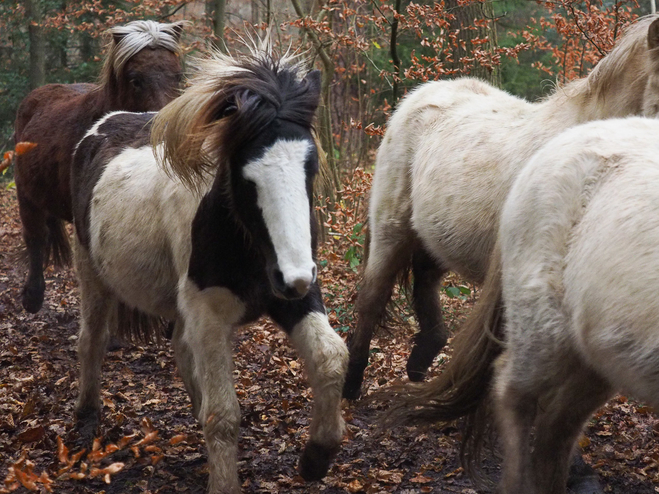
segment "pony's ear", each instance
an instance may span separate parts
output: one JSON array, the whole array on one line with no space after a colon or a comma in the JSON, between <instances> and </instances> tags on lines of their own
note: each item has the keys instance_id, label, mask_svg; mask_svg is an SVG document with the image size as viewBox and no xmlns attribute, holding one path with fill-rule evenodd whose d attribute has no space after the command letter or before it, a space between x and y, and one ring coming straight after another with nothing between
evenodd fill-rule
<instances>
[{"instance_id":1,"label":"pony's ear","mask_svg":"<svg viewBox=\"0 0 659 494\"><path fill-rule=\"evenodd\" d=\"M173 23L172 24L172 30L176 41L179 42L181 37L183 33L184 27L188 24L184 21L178 21Z\"/></svg>"},{"instance_id":2,"label":"pony's ear","mask_svg":"<svg viewBox=\"0 0 659 494\"><path fill-rule=\"evenodd\" d=\"M118 45L121 41L128 33L117 33L115 32L111 34L113 39L114 45Z\"/></svg>"},{"instance_id":3,"label":"pony's ear","mask_svg":"<svg viewBox=\"0 0 659 494\"><path fill-rule=\"evenodd\" d=\"M315 93L316 97L320 100L321 84L321 70L314 70L306 75L305 79L309 86L310 92Z\"/></svg>"},{"instance_id":4,"label":"pony's ear","mask_svg":"<svg viewBox=\"0 0 659 494\"><path fill-rule=\"evenodd\" d=\"M648 48L652 50L653 49L659 47L659 19L655 19L650 25L648 31Z\"/></svg>"}]
</instances>

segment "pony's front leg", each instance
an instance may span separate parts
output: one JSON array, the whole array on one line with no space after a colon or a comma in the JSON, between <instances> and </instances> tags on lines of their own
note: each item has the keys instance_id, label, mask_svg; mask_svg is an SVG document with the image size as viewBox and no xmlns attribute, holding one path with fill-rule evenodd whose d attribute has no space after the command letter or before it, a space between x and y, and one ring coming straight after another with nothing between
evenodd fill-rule
<instances>
[{"instance_id":1,"label":"pony's front leg","mask_svg":"<svg viewBox=\"0 0 659 494\"><path fill-rule=\"evenodd\" d=\"M240 419L240 411L232 376L232 329L242 319L245 309L244 304L228 288L212 287L199 290L191 280L185 279L179 284L179 309L184 322L183 334L174 336L182 339L192 355L177 355L177 363L185 365L181 371L185 376L187 389L194 391L191 396L193 403L201 401L197 416L202 427L208 451L210 472L208 490L211 494L232 494L240 492L240 483L237 470L237 447ZM189 368L192 363L192 376Z\"/></svg>"},{"instance_id":2,"label":"pony's front leg","mask_svg":"<svg viewBox=\"0 0 659 494\"><path fill-rule=\"evenodd\" d=\"M348 350L343 341L331 327L326 316L318 286L314 285L308 295L300 301L288 302L281 302L269 312L274 320L286 330L299 354L304 359L314 398L314 406L309 440L300 460L300 474L306 480L319 480L325 476L329 468L331 461L338 451L345 429L340 405L348 360Z\"/></svg>"}]
</instances>

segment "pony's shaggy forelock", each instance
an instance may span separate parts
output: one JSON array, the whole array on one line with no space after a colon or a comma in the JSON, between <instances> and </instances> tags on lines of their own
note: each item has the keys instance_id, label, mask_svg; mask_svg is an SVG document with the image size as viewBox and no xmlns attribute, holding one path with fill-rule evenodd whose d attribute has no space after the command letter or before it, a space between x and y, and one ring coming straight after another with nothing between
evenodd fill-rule
<instances>
[{"instance_id":1,"label":"pony's shaggy forelock","mask_svg":"<svg viewBox=\"0 0 659 494\"><path fill-rule=\"evenodd\" d=\"M118 43L113 39L110 43L109 52L101 76L101 82L107 82L112 75L120 73L128 60L145 48L162 48L177 54L180 54L179 38L186 21L180 21L172 23L159 23L149 20L140 20L131 22L123 26L115 26L108 31L112 37L122 37Z\"/></svg>"},{"instance_id":2,"label":"pony's shaggy forelock","mask_svg":"<svg viewBox=\"0 0 659 494\"><path fill-rule=\"evenodd\" d=\"M287 120L310 129L318 102L318 92L312 90L309 81L305 78L307 61L298 56L276 54L267 42L258 47L251 46L249 54L233 55L215 52L207 59L197 61L198 70L189 87L183 94L160 111L154 120L151 136L152 145L158 161L168 174L176 177L192 190L200 190L210 172L224 166L234 151L253 138L275 119Z\"/></svg>"}]
</instances>

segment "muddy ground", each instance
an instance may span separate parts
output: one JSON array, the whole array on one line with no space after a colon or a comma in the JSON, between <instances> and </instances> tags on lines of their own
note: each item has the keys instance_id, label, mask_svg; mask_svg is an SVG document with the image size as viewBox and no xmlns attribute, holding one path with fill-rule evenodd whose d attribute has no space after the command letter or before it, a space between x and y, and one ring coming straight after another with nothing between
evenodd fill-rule
<instances>
[{"instance_id":1,"label":"muddy ground","mask_svg":"<svg viewBox=\"0 0 659 494\"><path fill-rule=\"evenodd\" d=\"M28 487L35 491L78 494L89 493L203 493L207 478L206 453L200 428L191 415L191 405L176 370L169 345L131 346L109 353L104 366L102 434L91 453L81 453L72 419L77 387L76 343L78 327L78 294L73 270L47 271L47 293L43 310L32 316L20 307L19 292L27 270L16 260L22 246L15 191L0 186L0 446L0 492L28 492ZM306 484L296 473L297 460L307 437L312 398L304 377L304 369L281 332L266 320L236 332L234 378L242 412L239 461L240 475L245 493L284 492L288 493L399 492L474 493L473 486L460 470L457 456L459 432L454 428L377 430L375 424L381 405L362 400L343 404L348 430L343 447L325 480ZM587 460L597 468L608 493L647 494L659 491L659 423L649 408L620 396L596 414L581 441ZM374 342L373 361L367 371L368 392L402 377L413 325L402 322ZM321 273L332 323L343 331L354 323L350 312L345 310L354 300L354 273L335 255L325 252L326 264ZM471 307L473 300L446 300L446 313L452 329ZM486 469L496 478L498 469L496 458L489 458Z\"/></svg>"}]
</instances>

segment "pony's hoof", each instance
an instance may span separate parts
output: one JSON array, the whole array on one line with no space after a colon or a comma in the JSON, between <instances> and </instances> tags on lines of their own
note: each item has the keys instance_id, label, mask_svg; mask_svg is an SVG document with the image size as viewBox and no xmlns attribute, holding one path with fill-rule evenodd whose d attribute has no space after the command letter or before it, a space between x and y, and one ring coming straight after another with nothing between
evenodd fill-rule
<instances>
[{"instance_id":1,"label":"pony's hoof","mask_svg":"<svg viewBox=\"0 0 659 494\"><path fill-rule=\"evenodd\" d=\"M37 287L31 287L25 286L22 292L21 301L23 307L27 312L32 313L37 313L42 307L44 299L44 294L45 288Z\"/></svg>"},{"instance_id":2,"label":"pony's hoof","mask_svg":"<svg viewBox=\"0 0 659 494\"><path fill-rule=\"evenodd\" d=\"M310 441L306 446L299 462L299 470L300 474L305 481L317 481L322 479L327 474L332 460L338 451L339 447L327 447L315 442Z\"/></svg>"},{"instance_id":3,"label":"pony's hoof","mask_svg":"<svg viewBox=\"0 0 659 494\"><path fill-rule=\"evenodd\" d=\"M413 370L408 367L407 371L408 377L411 382L423 382L426 376L426 372L424 371Z\"/></svg>"},{"instance_id":4,"label":"pony's hoof","mask_svg":"<svg viewBox=\"0 0 659 494\"><path fill-rule=\"evenodd\" d=\"M120 350L126 348L128 346L125 342L114 335L112 335L109 340L106 348L107 352L111 352Z\"/></svg>"},{"instance_id":5,"label":"pony's hoof","mask_svg":"<svg viewBox=\"0 0 659 494\"><path fill-rule=\"evenodd\" d=\"M349 400L356 400L360 397L361 393L361 381L356 383L354 380L349 380L347 378L344 384L342 396Z\"/></svg>"},{"instance_id":6,"label":"pony's hoof","mask_svg":"<svg viewBox=\"0 0 659 494\"><path fill-rule=\"evenodd\" d=\"M76 411L76 425L75 427L80 437L80 446L91 449L92 445L100 424L100 411L96 409L91 409L86 409Z\"/></svg>"},{"instance_id":7,"label":"pony's hoof","mask_svg":"<svg viewBox=\"0 0 659 494\"><path fill-rule=\"evenodd\" d=\"M570 470L567 485L569 494L603 494L603 490L599 482L599 478L597 473L590 465L586 464L581 455L575 455Z\"/></svg>"}]
</instances>

